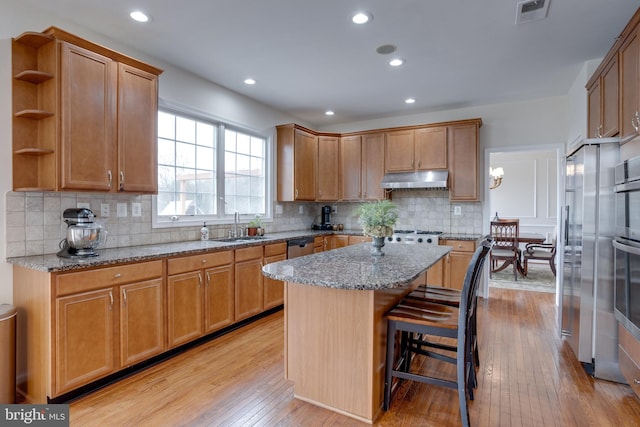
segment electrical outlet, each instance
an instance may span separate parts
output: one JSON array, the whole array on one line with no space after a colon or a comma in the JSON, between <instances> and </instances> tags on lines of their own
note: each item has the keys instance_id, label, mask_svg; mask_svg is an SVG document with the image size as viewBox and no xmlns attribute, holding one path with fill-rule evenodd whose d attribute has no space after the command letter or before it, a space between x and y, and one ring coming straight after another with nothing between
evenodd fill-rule
<instances>
[{"instance_id":1,"label":"electrical outlet","mask_svg":"<svg viewBox=\"0 0 640 427\"><path fill-rule=\"evenodd\" d=\"M299 209L298 210L299 214L303 214L304 212L304 207L303 205L299 205Z\"/></svg>"},{"instance_id":2,"label":"electrical outlet","mask_svg":"<svg viewBox=\"0 0 640 427\"><path fill-rule=\"evenodd\" d=\"M100 211L100 216L103 217L109 217L110 215L110 205L106 203L104 203L100 205L101 210Z\"/></svg>"},{"instance_id":3,"label":"electrical outlet","mask_svg":"<svg viewBox=\"0 0 640 427\"><path fill-rule=\"evenodd\" d=\"M133 202L135 203L131 203L131 216L134 217L140 217L142 216L141 209L141 203L137 202Z\"/></svg>"},{"instance_id":4,"label":"electrical outlet","mask_svg":"<svg viewBox=\"0 0 640 427\"><path fill-rule=\"evenodd\" d=\"M282 214L283 214L283 206L279 204L276 204L275 209L275 213L279 215Z\"/></svg>"},{"instance_id":5,"label":"electrical outlet","mask_svg":"<svg viewBox=\"0 0 640 427\"><path fill-rule=\"evenodd\" d=\"M117 217L127 217L127 203L117 203Z\"/></svg>"},{"instance_id":6,"label":"electrical outlet","mask_svg":"<svg viewBox=\"0 0 640 427\"><path fill-rule=\"evenodd\" d=\"M461 211L461 206L454 206L454 215L459 216L462 214Z\"/></svg>"},{"instance_id":7,"label":"electrical outlet","mask_svg":"<svg viewBox=\"0 0 640 427\"><path fill-rule=\"evenodd\" d=\"M332 212L333 214L337 214L338 211L337 204L333 204L332 207Z\"/></svg>"}]
</instances>

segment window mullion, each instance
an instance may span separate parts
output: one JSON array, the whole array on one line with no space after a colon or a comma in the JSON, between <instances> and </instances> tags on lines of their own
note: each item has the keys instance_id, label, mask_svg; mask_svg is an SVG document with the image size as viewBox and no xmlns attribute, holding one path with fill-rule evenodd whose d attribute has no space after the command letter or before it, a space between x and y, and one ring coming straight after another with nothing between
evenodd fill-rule
<instances>
[{"instance_id":1,"label":"window mullion","mask_svg":"<svg viewBox=\"0 0 640 427\"><path fill-rule=\"evenodd\" d=\"M216 159L217 177L216 184L217 182L217 190L218 198L217 202L219 207L218 212L218 217L222 219L227 216L225 204L226 197L225 190L225 143L225 127L222 123L217 126L217 135L218 147Z\"/></svg>"}]
</instances>

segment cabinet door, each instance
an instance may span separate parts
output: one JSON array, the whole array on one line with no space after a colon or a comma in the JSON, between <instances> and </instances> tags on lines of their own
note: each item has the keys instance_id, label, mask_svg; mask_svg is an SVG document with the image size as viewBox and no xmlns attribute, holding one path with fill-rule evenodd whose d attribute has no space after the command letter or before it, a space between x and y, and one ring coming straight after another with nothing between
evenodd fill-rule
<instances>
[{"instance_id":1,"label":"cabinet door","mask_svg":"<svg viewBox=\"0 0 640 427\"><path fill-rule=\"evenodd\" d=\"M449 287L455 289L462 290L464 280L468 267L474 253L452 251L449 254Z\"/></svg>"},{"instance_id":2,"label":"cabinet door","mask_svg":"<svg viewBox=\"0 0 640 427\"><path fill-rule=\"evenodd\" d=\"M588 138L597 138L601 136L602 129L601 112L601 103L602 101L600 79L597 79L591 86L587 88L588 112L588 121L587 125L588 129Z\"/></svg>"},{"instance_id":3,"label":"cabinet door","mask_svg":"<svg viewBox=\"0 0 640 427\"><path fill-rule=\"evenodd\" d=\"M232 264L205 270L205 295L204 299L205 303L204 311L205 315L205 333L213 332L233 323L235 318L234 313L234 303L235 299L234 292L234 276Z\"/></svg>"},{"instance_id":4,"label":"cabinet door","mask_svg":"<svg viewBox=\"0 0 640 427\"><path fill-rule=\"evenodd\" d=\"M385 167L387 172L391 172L414 171L414 130L399 130L397 131L387 132L385 135L386 140L385 145Z\"/></svg>"},{"instance_id":5,"label":"cabinet door","mask_svg":"<svg viewBox=\"0 0 640 427\"><path fill-rule=\"evenodd\" d=\"M362 199L367 200L380 200L385 198L385 193L383 188L381 188L381 184L385 171L385 138L383 133L367 134L362 136Z\"/></svg>"},{"instance_id":6,"label":"cabinet door","mask_svg":"<svg viewBox=\"0 0 640 427\"><path fill-rule=\"evenodd\" d=\"M620 137L623 142L636 136L639 132L634 128L638 126L638 119L636 115L638 112L638 79L640 76L638 69L640 58L640 43L637 32L633 31L627 38L621 47L619 57L620 65L620 130Z\"/></svg>"},{"instance_id":7,"label":"cabinet door","mask_svg":"<svg viewBox=\"0 0 640 427\"><path fill-rule=\"evenodd\" d=\"M362 243L371 242L372 238L368 236L348 236L348 245L353 245Z\"/></svg>"},{"instance_id":8,"label":"cabinet door","mask_svg":"<svg viewBox=\"0 0 640 427\"><path fill-rule=\"evenodd\" d=\"M120 286L120 359L121 367L128 366L146 359L160 353L165 349L164 318L164 293L161 278L128 285Z\"/></svg>"},{"instance_id":9,"label":"cabinet door","mask_svg":"<svg viewBox=\"0 0 640 427\"><path fill-rule=\"evenodd\" d=\"M601 135L604 137L609 137L617 135L619 131L619 66L617 56L615 56L604 71L601 80L602 106L601 123L602 121Z\"/></svg>"},{"instance_id":10,"label":"cabinet door","mask_svg":"<svg viewBox=\"0 0 640 427\"><path fill-rule=\"evenodd\" d=\"M447 169L448 164L447 153L447 127L431 127L429 128L419 129L415 130L415 161L417 170Z\"/></svg>"},{"instance_id":11,"label":"cabinet door","mask_svg":"<svg viewBox=\"0 0 640 427\"><path fill-rule=\"evenodd\" d=\"M332 235L334 236L330 236L330 249L334 249L348 246L349 244L349 236L347 235Z\"/></svg>"},{"instance_id":12,"label":"cabinet door","mask_svg":"<svg viewBox=\"0 0 640 427\"><path fill-rule=\"evenodd\" d=\"M114 294L112 288L94 291L56 298L55 362L55 394L58 395L110 374L115 370L114 315Z\"/></svg>"},{"instance_id":13,"label":"cabinet door","mask_svg":"<svg viewBox=\"0 0 640 427\"><path fill-rule=\"evenodd\" d=\"M318 201L337 201L339 198L339 176L334 172L339 160L339 138L323 136L318 138L318 162L317 175L318 188L316 197Z\"/></svg>"},{"instance_id":14,"label":"cabinet door","mask_svg":"<svg viewBox=\"0 0 640 427\"><path fill-rule=\"evenodd\" d=\"M284 303L284 283L279 280L270 279L265 277L264 279L264 295L263 308L266 310ZM282 254L265 258L265 264L286 260L287 259L286 254Z\"/></svg>"},{"instance_id":15,"label":"cabinet door","mask_svg":"<svg viewBox=\"0 0 640 427\"><path fill-rule=\"evenodd\" d=\"M123 64L119 64L118 87L118 191L127 191L139 193L157 193L157 76Z\"/></svg>"},{"instance_id":16,"label":"cabinet door","mask_svg":"<svg viewBox=\"0 0 640 427\"><path fill-rule=\"evenodd\" d=\"M203 331L202 298L203 273L199 271L185 273L169 276L167 282L168 293L167 310L167 332L168 346L173 347L185 343L201 336Z\"/></svg>"},{"instance_id":17,"label":"cabinet door","mask_svg":"<svg viewBox=\"0 0 640 427\"><path fill-rule=\"evenodd\" d=\"M112 176L115 180L116 132L116 104L117 68L111 59L62 41L61 46L60 114L61 126L61 188L68 190L85 190L108 191L112 189Z\"/></svg>"},{"instance_id":18,"label":"cabinet door","mask_svg":"<svg viewBox=\"0 0 640 427\"><path fill-rule=\"evenodd\" d=\"M477 138L478 126L474 124L468 125L452 126L449 130L449 164L450 200L455 201L478 201L478 142Z\"/></svg>"},{"instance_id":19,"label":"cabinet door","mask_svg":"<svg viewBox=\"0 0 640 427\"><path fill-rule=\"evenodd\" d=\"M427 284L430 286L445 286L445 267L449 265L447 260L448 254L427 270Z\"/></svg>"},{"instance_id":20,"label":"cabinet door","mask_svg":"<svg viewBox=\"0 0 640 427\"><path fill-rule=\"evenodd\" d=\"M346 201L361 200L361 195L361 140L361 136L349 136L340 139L340 159L339 163L340 187L340 199ZM331 173L326 170L325 173Z\"/></svg>"},{"instance_id":21,"label":"cabinet door","mask_svg":"<svg viewBox=\"0 0 640 427\"><path fill-rule=\"evenodd\" d=\"M308 133L296 129L294 139L294 182L295 186L294 195L295 200L306 200L311 201L315 200L316 192L317 150L317 137Z\"/></svg>"},{"instance_id":22,"label":"cabinet door","mask_svg":"<svg viewBox=\"0 0 640 427\"><path fill-rule=\"evenodd\" d=\"M262 258L240 262L236 262L235 267L235 305L236 321L246 319L263 311L263 293Z\"/></svg>"}]
</instances>

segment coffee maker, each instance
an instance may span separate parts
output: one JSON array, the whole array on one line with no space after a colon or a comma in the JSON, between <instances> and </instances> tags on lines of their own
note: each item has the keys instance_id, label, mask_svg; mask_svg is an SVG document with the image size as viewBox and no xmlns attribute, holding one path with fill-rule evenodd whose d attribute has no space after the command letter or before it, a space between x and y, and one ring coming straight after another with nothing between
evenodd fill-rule
<instances>
[{"instance_id":1,"label":"coffee maker","mask_svg":"<svg viewBox=\"0 0 640 427\"><path fill-rule=\"evenodd\" d=\"M313 229L318 230L331 230L332 228L330 217L331 215L331 206L327 205L323 206L322 205L321 214L321 223L319 224L313 224Z\"/></svg>"}]
</instances>

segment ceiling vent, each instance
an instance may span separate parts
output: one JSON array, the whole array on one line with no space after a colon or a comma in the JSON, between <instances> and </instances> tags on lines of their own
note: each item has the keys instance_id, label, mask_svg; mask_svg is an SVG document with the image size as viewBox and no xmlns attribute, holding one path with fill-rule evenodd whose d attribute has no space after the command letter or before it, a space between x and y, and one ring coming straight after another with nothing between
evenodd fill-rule
<instances>
[{"instance_id":1,"label":"ceiling vent","mask_svg":"<svg viewBox=\"0 0 640 427\"><path fill-rule=\"evenodd\" d=\"M516 24L520 24L533 21L540 20L546 18L549 2L551 0L525 0L517 3Z\"/></svg>"}]
</instances>

